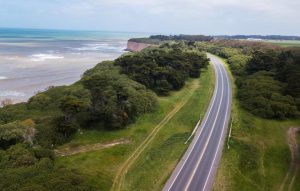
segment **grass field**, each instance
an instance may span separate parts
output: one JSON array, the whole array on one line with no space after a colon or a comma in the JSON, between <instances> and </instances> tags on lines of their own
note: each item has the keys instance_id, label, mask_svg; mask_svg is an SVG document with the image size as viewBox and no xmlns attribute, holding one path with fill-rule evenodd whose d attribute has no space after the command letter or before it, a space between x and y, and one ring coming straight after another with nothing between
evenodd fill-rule
<instances>
[{"instance_id":1,"label":"grass field","mask_svg":"<svg viewBox=\"0 0 300 191\"><path fill-rule=\"evenodd\" d=\"M284 47L300 47L300 41L294 40L281 40L283 41L275 40L269 40L266 42L270 42L270 43L278 45Z\"/></svg>"},{"instance_id":2,"label":"grass field","mask_svg":"<svg viewBox=\"0 0 300 191\"><path fill-rule=\"evenodd\" d=\"M295 191L300 190L300 170L299 170L296 177L294 184L294 186L293 190ZM297 138L297 142L299 151L300 153L300 132L298 131Z\"/></svg>"},{"instance_id":3,"label":"grass field","mask_svg":"<svg viewBox=\"0 0 300 191\"><path fill-rule=\"evenodd\" d=\"M300 124L300 120L292 120L284 121L268 120L262 119L252 115L240 107L239 102L234 95L233 101L232 114L232 136L229 142L230 149L225 148L222 156L221 163L219 168L214 186L214 191L236 191L271 190L279 190L280 187L289 168L290 154L289 148L287 142L287 131L290 126L295 126ZM299 183L294 186L293 190L300 190ZM236 92L235 86L233 91Z\"/></svg>"},{"instance_id":4,"label":"grass field","mask_svg":"<svg viewBox=\"0 0 300 191\"><path fill-rule=\"evenodd\" d=\"M56 161L56 166L66 166L67 168L76 170L86 176L90 184L95 186L98 190L110 190L112 186L116 174L121 174L123 178L121 182L117 182L120 186L121 190L160 190L187 147L184 143L189 136L198 120L200 114L204 114L211 97L214 85L214 79L213 70L210 66L207 71L203 72L200 79L190 80L181 91L172 93L170 96L159 98L159 108L156 112L142 116L133 124L126 129L117 131L93 130L85 130L77 134L72 142L62 146L62 148L74 147L78 145L86 145L98 143L108 143L121 139L129 141L130 143L96 151L87 152L65 157L58 157ZM139 154L131 165L128 165L125 171L120 173L120 170L126 161L147 138L158 124L169 114L181 104L182 108L171 116L161 127Z\"/></svg>"}]
</instances>

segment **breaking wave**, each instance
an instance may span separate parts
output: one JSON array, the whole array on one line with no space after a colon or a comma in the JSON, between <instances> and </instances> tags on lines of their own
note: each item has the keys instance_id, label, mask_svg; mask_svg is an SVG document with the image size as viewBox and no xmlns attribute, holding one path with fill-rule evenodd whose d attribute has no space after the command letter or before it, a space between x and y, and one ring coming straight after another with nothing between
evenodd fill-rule
<instances>
[{"instance_id":1,"label":"breaking wave","mask_svg":"<svg viewBox=\"0 0 300 191\"><path fill-rule=\"evenodd\" d=\"M30 60L36 62L43 61L51 59L62 59L65 57L61 56L57 56L52 54L35 54L30 56Z\"/></svg>"}]
</instances>

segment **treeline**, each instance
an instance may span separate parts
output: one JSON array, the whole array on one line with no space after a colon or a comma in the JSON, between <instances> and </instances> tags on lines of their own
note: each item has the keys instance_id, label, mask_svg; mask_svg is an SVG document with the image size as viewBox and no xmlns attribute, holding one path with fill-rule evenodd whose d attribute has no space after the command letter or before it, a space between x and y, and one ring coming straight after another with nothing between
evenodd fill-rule
<instances>
[{"instance_id":1,"label":"treeline","mask_svg":"<svg viewBox=\"0 0 300 191\"><path fill-rule=\"evenodd\" d=\"M179 90L184 86L185 82L188 78L199 78L202 68L206 68L208 64L208 60L205 54L196 50L192 49L185 48L186 44L180 43L178 44L165 44L158 48L149 48L144 51L138 53L125 55L120 57L116 61L116 65L121 66L121 73L128 75L132 79L144 85L155 92L160 95L168 95L171 90Z\"/></svg>"},{"instance_id":2,"label":"treeline","mask_svg":"<svg viewBox=\"0 0 300 191\"><path fill-rule=\"evenodd\" d=\"M14 105L9 105L0 109L1 122L0 127L0 140L2 149L5 149L12 145L25 142L24 137L28 137L28 132L33 131L31 140L33 144L38 144L47 148L52 148L53 145L58 145L68 141L71 136L81 127L99 126L106 129L118 129L123 128L134 121L137 117L147 112L153 111L157 105L156 95L141 84L120 73L119 67L115 66L113 62L102 62L92 69L86 72L81 80L70 86L51 87L46 91L38 94L29 99L28 103L22 103ZM36 125L29 128L21 124L25 120L30 121Z\"/></svg>"},{"instance_id":3,"label":"treeline","mask_svg":"<svg viewBox=\"0 0 300 191\"><path fill-rule=\"evenodd\" d=\"M241 46L241 42L234 41L230 42L226 41L227 46L224 46L224 40L220 44L216 43L212 44L201 44L200 48L204 49L221 57L226 58L232 71L236 78L236 82L238 89L238 96L242 106L253 114L266 118L282 119L299 117L300 105L300 50L296 48L295 49L271 48L264 45L258 48L256 43L255 46Z\"/></svg>"},{"instance_id":4,"label":"treeline","mask_svg":"<svg viewBox=\"0 0 300 191\"><path fill-rule=\"evenodd\" d=\"M33 148L28 145L24 144L16 144L5 150L0 150L0 190L5 191L41 191L54 190L75 191L73 190L82 191L90 191L97 190L93 187L91 187L79 173L73 170L69 170L63 167L54 167L54 155L52 150L41 148Z\"/></svg>"},{"instance_id":5,"label":"treeline","mask_svg":"<svg viewBox=\"0 0 300 191\"><path fill-rule=\"evenodd\" d=\"M213 40L213 37L209 36L201 35L186 35L180 34L182 35L152 35L148 38L133 38L128 41L130 41L140 43L152 44L156 44L156 45L165 43L169 41L183 41L190 42L209 41Z\"/></svg>"},{"instance_id":6,"label":"treeline","mask_svg":"<svg viewBox=\"0 0 300 191\"><path fill-rule=\"evenodd\" d=\"M131 123L140 115L154 110L157 104L156 95L141 84L131 79L126 75L121 74L119 68L115 66L113 62L103 62L93 69L86 72L83 77L82 82L85 88L89 90L91 96L90 101L91 107L89 112L92 121L102 121L106 127L114 128L115 129L122 128Z\"/></svg>"},{"instance_id":7,"label":"treeline","mask_svg":"<svg viewBox=\"0 0 300 191\"><path fill-rule=\"evenodd\" d=\"M157 95L167 95L171 91L181 89L187 79L199 77L201 70L207 66L208 62L206 55L183 43L173 43L154 48L149 48L139 53L129 53L114 61L108 61L100 63L92 69L85 72L81 80L69 86L50 87L47 91L39 93L31 98L25 103L10 105L0 108L0 190L95 190L88 186L83 176L76 172L60 167L53 166L55 158L53 150L56 146L72 139L72 135L82 128L96 128L114 130L123 128L132 123L141 115L155 110L157 106Z\"/></svg>"},{"instance_id":8,"label":"treeline","mask_svg":"<svg viewBox=\"0 0 300 191\"><path fill-rule=\"evenodd\" d=\"M164 41L163 41L159 39L142 38L141 38L130 38L132 39L127 40L131 42L142 43L155 45L159 45L163 44Z\"/></svg>"},{"instance_id":9,"label":"treeline","mask_svg":"<svg viewBox=\"0 0 300 191\"><path fill-rule=\"evenodd\" d=\"M221 35L219 36L215 36L216 38L223 39L255 39L272 40L300 40L300 36L291 36L275 35L231 35L233 36L227 35Z\"/></svg>"},{"instance_id":10,"label":"treeline","mask_svg":"<svg viewBox=\"0 0 300 191\"><path fill-rule=\"evenodd\" d=\"M209 41L213 40L213 37L209 36L201 35L186 35L182 34L180 35L168 35L170 36L162 35L152 35L148 38L153 39L165 40L169 41L171 40L184 41Z\"/></svg>"}]
</instances>

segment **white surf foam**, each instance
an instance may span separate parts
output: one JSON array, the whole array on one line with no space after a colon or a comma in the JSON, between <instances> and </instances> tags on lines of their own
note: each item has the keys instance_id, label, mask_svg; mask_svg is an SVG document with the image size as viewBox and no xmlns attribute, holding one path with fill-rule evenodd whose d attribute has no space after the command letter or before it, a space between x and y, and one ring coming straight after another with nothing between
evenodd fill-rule
<instances>
[{"instance_id":1,"label":"white surf foam","mask_svg":"<svg viewBox=\"0 0 300 191\"><path fill-rule=\"evenodd\" d=\"M52 54L33 54L35 55L31 55L30 58L31 61L38 62L47 60L52 59L62 59L65 57L61 56L57 56Z\"/></svg>"},{"instance_id":2,"label":"white surf foam","mask_svg":"<svg viewBox=\"0 0 300 191\"><path fill-rule=\"evenodd\" d=\"M125 48L121 47L117 47L111 44L105 43L100 43L102 44L96 43L94 44L84 44L84 46L79 48L73 48L73 50L82 51L91 51L108 50L112 50L121 51Z\"/></svg>"},{"instance_id":3,"label":"white surf foam","mask_svg":"<svg viewBox=\"0 0 300 191\"><path fill-rule=\"evenodd\" d=\"M4 80L8 78L4 76L0 76L0 80Z\"/></svg>"},{"instance_id":4,"label":"white surf foam","mask_svg":"<svg viewBox=\"0 0 300 191\"><path fill-rule=\"evenodd\" d=\"M0 91L0 97L7 97L11 96L16 97L24 97L25 95L25 93L16 91Z\"/></svg>"}]
</instances>

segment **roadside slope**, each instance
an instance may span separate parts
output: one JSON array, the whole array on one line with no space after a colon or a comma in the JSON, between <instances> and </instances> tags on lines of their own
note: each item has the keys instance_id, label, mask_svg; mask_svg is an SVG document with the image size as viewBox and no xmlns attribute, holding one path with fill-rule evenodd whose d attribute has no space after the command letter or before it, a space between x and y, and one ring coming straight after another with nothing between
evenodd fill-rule
<instances>
[{"instance_id":1,"label":"roadside slope","mask_svg":"<svg viewBox=\"0 0 300 191\"><path fill-rule=\"evenodd\" d=\"M213 87L213 72L211 67L209 70L209 76L206 76L204 81L201 80L197 88L194 92L190 88L188 95L188 99L184 106L174 116L161 130L157 135L132 166L127 173L120 190L161 190L165 182L180 158L187 146L185 142L188 138L198 120L200 115L204 115L212 93Z\"/></svg>"},{"instance_id":2,"label":"roadside slope","mask_svg":"<svg viewBox=\"0 0 300 191\"><path fill-rule=\"evenodd\" d=\"M114 140L125 139L131 142L128 144L123 144L101 150L87 152L65 157L59 157L56 164L57 168L61 164L66 165L68 168L79 171L88 177L91 185L95 185L100 190L110 190L112 186L114 178L121 168L124 163L149 135L156 126L176 107L176 103L180 103L188 98L187 102L165 126L161 129L152 142L142 153L136 162L129 168L122 185L121 190L131 190L135 188L139 190L160 190L180 157L181 153L186 149L186 145L183 144L189 136L194 126L199 119L199 115L204 112L209 102L212 92L214 84L213 70L209 67L208 71L203 71L199 79L189 80L183 89L177 92L173 92L170 96L159 98L160 106L156 112L142 116L133 124L128 128L119 131L91 130L85 130L81 134L77 134L74 139L69 145L85 145L99 143L107 144ZM166 150L169 152L171 158L167 159L160 152ZM157 177L157 174L161 174L162 179ZM195 87L194 91L190 91Z\"/></svg>"},{"instance_id":3,"label":"roadside slope","mask_svg":"<svg viewBox=\"0 0 300 191\"><path fill-rule=\"evenodd\" d=\"M227 73L224 67L223 61L214 55L208 54L215 71L216 84L213 97L210 102L210 106L207 110L199 129L198 129L192 142L166 184L163 190L166 191L174 191L189 190L193 191L200 190L211 190L215 175L223 149L225 134L226 134L231 112L231 84Z\"/></svg>"},{"instance_id":4,"label":"roadside slope","mask_svg":"<svg viewBox=\"0 0 300 191\"><path fill-rule=\"evenodd\" d=\"M253 115L241 108L240 104L236 97L236 87L233 83L234 94L233 98L232 121L232 133L229 143L230 149L224 149L219 169L217 175L213 190L220 191L268 190L279 190L282 182L289 168L290 156L290 152L286 137L286 133L289 127L300 125L300 120L289 120L283 121L262 119ZM232 82L234 79L231 74Z\"/></svg>"}]
</instances>

